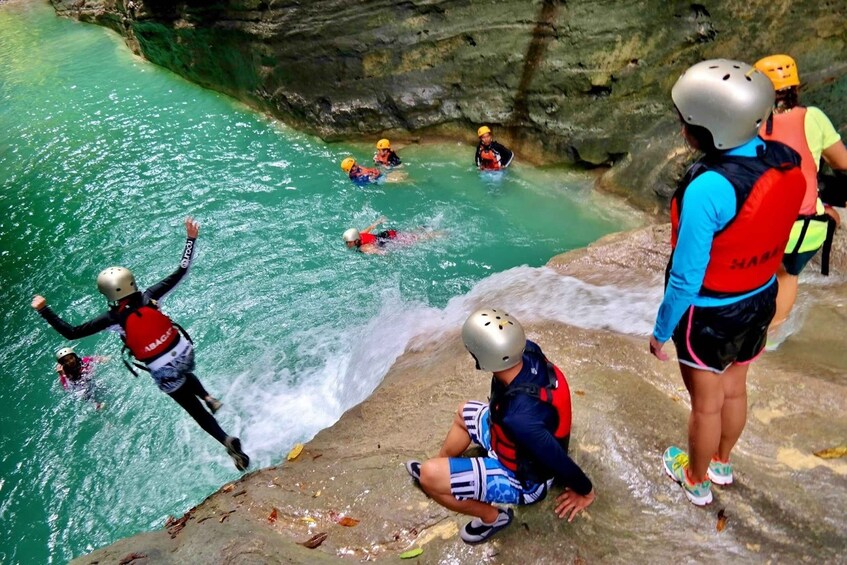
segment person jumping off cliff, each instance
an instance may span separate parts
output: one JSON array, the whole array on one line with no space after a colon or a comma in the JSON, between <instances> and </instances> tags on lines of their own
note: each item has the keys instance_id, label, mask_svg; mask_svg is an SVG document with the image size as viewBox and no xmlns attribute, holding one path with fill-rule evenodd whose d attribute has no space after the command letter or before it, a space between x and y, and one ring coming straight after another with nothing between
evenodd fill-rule
<instances>
[{"instance_id":1,"label":"person jumping off cliff","mask_svg":"<svg viewBox=\"0 0 847 565\"><path fill-rule=\"evenodd\" d=\"M78 339L109 329L119 332L129 353L141 363L133 365L148 372L161 391L167 394L176 402L210 435L224 446L239 471L248 469L250 458L242 451L240 439L224 432L213 415L221 407L221 403L207 392L194 373L195 364L193 344L187 333L159 310L159 301L172 291L188 272L196 247L196 240L199 234L199 225L190 217L185 219L186 241L179 266L175 272L142 293L138 288L133 274L125 267L111 267L102 271L97 278L98 289L109 301L109 310L97 317L76 327L68 324L49 308L44 297L37 295L33 298L32 307L58 332L67 339ZM199 399L204 401L208 410L204 409Z\"/></svg>"}]
</instances>

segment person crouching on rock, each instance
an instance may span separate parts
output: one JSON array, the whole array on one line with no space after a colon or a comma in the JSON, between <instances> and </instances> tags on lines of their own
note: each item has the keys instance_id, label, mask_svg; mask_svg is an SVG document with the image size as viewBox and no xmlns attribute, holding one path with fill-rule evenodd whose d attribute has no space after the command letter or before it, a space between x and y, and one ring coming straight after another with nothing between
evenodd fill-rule
<instances>
[{"instance_id":1,"label":"person crouching on rock","mask_svg":"<svg viewBox=\"0 0 847 565\"><path fill-rule=\"evenodd\" d=\"M764 350L768 326L776 311L776 274L806 189L798 153L784 144L762 140L756 135L772 110L775 92L767 76L745 63L719 59L700 62L686 70L673 87L671 97L681 119L683 135L690 146L706 154L687 171L671 201L671 252L665 291L649 344L650 352L663 362L669 358L661 349L672 336L683 380L691 399L691 413L688 422L688 452L672 445L663 454L664 471L681 486L687 498L697 506L712 502L711 482L724 486L734 481L729 457L745 426L747 410L746 376L750 365Z\"/></svg>"},{"instance_id":2,"label":"person crouching on rock","mask_svg":"<svg viewBox=\"0 0 847 565\"><path fill-rule=\"evenodd\" d=\"M499 508L495 504L531 504L544 500L555 479L566 488L556 499L555 514L570 521L596 499L590 479L568 455L571 420L571 404L568 384L562 372L546 359L539 346L527 339L520 323L502 310L483 308L470 315L462 327L462 339L467 350L476 361L477 369L493 372L489 404L471 400L460 406L438 456L423 463L414 460L406 463L406 470L430 497L445 508L475 517L461 529L460 536L468 545L485 542L513 521L513 511ZM472 441L488 451L487 457L461 457Z\"/></svg>"},{"instance_id":3,"label":"person crouching on rock","mask_svg":"<svg viewBox=\"0 0 847 565\"><path fill-rule=\"evenodd\" d=\"M376 183L380 179L381 173L378 169L362 167L356 163L355 159L351 157L346 157L341 163L341 169L348 174L350 180L357 184L365 184Z\"/></svg>"},{"instance_id":4,"label":"person crouching on rock","mask_svg":"<svg viewBox=\"0 0 847 565\"><path fill-rule=\"evenodd\" d=\"M55 368L62 388L66 391L77 395L86 400L91 400L97 410L103 408L103 403L99 401L96 387L93 377L94 367L96 363L108 361L109 357L103 356L88 356L80 358L72 347L67 347L58 348L55 355L57 363Z\"/></svg>"},{"instance_id":5,"label":"person crouching on rock","mask_svg":"<svg viewBox=\"0 0 847 565\"><path fill-rule=\"evenodd\" d=\"M481 126L478 130L478 134L479 142L476 150L475 163L478 169L482 171L497 171L508 167L512 161L513 157L513 153L503 145L493 140L491 129L487 126Z\"/></svg>"},{"instance_id":6,"label":"person crouching on rock","mask_svg":"<svg viewBox=\"0 0 847 565\"><path fill-rule=\"evenodd\" d=\"M376 145L377 151L374 156L374 163L379 166L390 167L395 167L400 166L402 162L397 154L391 148L390 140L386 139L380 139Z\"/></svg>"},{"instance_id":7,"label":"person crouching on rock","mask_svg":"<svg viewBox=\"0 0 847 565\"><path fill-rule=\"evenodd\" d=\"M139 291L132 273L124 267L111 267L104 270L97 277L98 290L109 300L109 310L94 319L77 326L71 326L49 308L44 297L36 295L31 305L53 328L67 339L78 339L112 328L120 333L126 348L141 363L134 366L149 372L158 387L175 401L210 435L226 447L238 470L247 470L250 458L242 451L239 438L227 435L212 415L221 407L221 403L207 392L194 374L195 363L193 345L187 333L160 311L158 301L167 295L187 274L196 248L196 239L199 233L199 225L190 217L185 220L187 238L179 266L171 275L143 292ZM198 399L202 399L209 410L205 410Z\"/></svg>"}]
</instances>

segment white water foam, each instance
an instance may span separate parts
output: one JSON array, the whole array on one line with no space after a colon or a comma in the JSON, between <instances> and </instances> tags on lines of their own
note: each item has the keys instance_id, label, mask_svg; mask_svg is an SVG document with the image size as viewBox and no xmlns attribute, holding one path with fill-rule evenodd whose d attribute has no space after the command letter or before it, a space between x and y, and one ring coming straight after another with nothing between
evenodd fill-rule
<instances>
[{"instance_id":1,"label":"white water foam","mask_svg":"<svg viewBox=\"0 0 847 565\"><path fill-rule=\"evenodd\" d=\"M661 285L627 288L592 285L546 268L517 267L491 276L478 283L468 294L452 298L443 310L420 303L404 301L396 289L384 291L379 312L365 323L353 327L308 329L302 332L302 339L309 343L309 353L318 360L311 369L295 376L286 369L265 371L257 377L255 371L236 377L225 398L242 418L227 428L240 432L252 456L262 465L278 463L295 442L309 440L319 431L337 421L345 411L366 399L379 384L396 360L409 347L421 348L435 345L448 334L457 334L468 314L483 305L501 307L525 323L552 321L590 329L603 329L633 335L647 335L651 330L661 295ZM256 364L272 368L274 361L270 353Z\"/></svg>"}]
</instances>

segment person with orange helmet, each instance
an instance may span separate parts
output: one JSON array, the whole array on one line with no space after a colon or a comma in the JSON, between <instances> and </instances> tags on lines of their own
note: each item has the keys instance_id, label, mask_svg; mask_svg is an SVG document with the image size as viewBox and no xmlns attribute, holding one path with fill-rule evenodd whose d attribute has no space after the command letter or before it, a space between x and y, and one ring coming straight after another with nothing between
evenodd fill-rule
<instances>
[{"instance_id":1,"label":"person with orange helmet","mask_svg":"<svg viewBox=\"0 0 847 565\"><path fill-rule=\"evenodd\" d=\"M509 166L513 159L513 153L507 148L501 144L493 140L492 132L489 126L485 125L478 129L478 134L479 142L476 150L475 161L476 166L482 171L496 171L501 170Z\"/></svg>"},{"instance_id":2,"label":"person with orange helmet","mask_svg":"<svg viewBox=\"0 0 847 565\"><path fill-rule=\"evenodd\" d=\"M377 151L374 155L374 164L386 167L395 167L400 166L402 162L397 154L391 147L390 140L385 138L378 140L376 147Z\"/></svg>"},{"instance_id":3,"label":"person with orange helmet","mask_svg":"<svg viewBox=\"0 0 847 565\"><path fill-rule=\"evenodd\" d=\"M847 171L847 149L831 122L821 110L815 107L804 107L799 102L800 79L796 61L788 55L781 54L763 57L755 64L756 68L768 76L777 92L772 117L761 126L760 134L763 139L780 141L797 151L801 157L801 167L806 183L806 190L798 217L792 229L781 267L778 272L779 288L776 313L771 324L771 335L788 318L797 296L799 275L818 250L823 249L823 272L828 274L828 254L834 231L840 220L838 213L825 207L818 193L818 170L821 157L835 170Z\"/></svg>"},{"instance_id":4,"label":"person with orange helmet","mask_svg":"<svg viewBox=\"0 0 847 565\"><path fill-rule=\"evenodd\" d=\"M357 184L368 184L378 182L381 176L381 172L375 168L368 168L360 166L353 157L348 157L343 159L340 166L343 171L348 174L350 180Z\"/></svg>"}]
</instances>

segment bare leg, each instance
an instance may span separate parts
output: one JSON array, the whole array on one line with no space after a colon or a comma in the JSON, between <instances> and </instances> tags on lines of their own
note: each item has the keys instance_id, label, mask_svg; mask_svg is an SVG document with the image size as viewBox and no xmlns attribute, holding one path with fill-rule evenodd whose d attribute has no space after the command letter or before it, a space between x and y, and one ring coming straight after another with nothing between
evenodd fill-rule
<instances>
[{"instance_id":1,"label":"bare leg","mask_svg":"<svg viewBox=\"0 0 847 565\"><path fill-rule=\"evenodd\" d=\"M733 364L721 377L724 393L724 400L721 412L721 435L719 447L717 454L721 461L728 461L732 449L737 442L746 424L747 406L746 376L750 365Z\"/></svg>"},{"instance_id":2,"label":"bare leg","mask_svg":"<svg viewBox=\"0 0 847 565\"><path fill-rule=\"evenodd\" d=\"M421 486L426 493L440 505L450 510L464 514L477 517L488 523L492 523L497 519L499 511L495 506L475 500L457 500L450 490L450 480L449 459L445 457L440 457L424 462L421 468Z\"/></svg>"},{"instance_id":3,"label":"bare leg","mask_svg":"<svg viewBox=\"0 0 847 565\"><path fill-rule=\"evenodd\" d=\"M450 429L439 452L438 457L457 457L463 454L469 448L471 441L470 436L464 422L463 413L463 409L465 402L459 406ZM448 493L449 491L449 469L448 471Z\"/></svg>"},{"instance_id":4,"label":"bare leg","mask_svg":"<svg viewBox=\"0 0 847 565\"><path fill-rule=\"evenodd\" d=\"M796 300L798 289L798 276L790 275L785 271L782 265L777 272L778 288L778 292L776 300L776 312L769 328L769 333L773 333L781 325L785 322L790 314Z\"/></svg>"},{"instance_id":5,"label":"bare leg","mask_svg":"<svg viewBox=\"0 0 847 565\"><path fill-rule=\"evenodd\" d=\"M724 401L724 389L721 375L680 364L680 369L691 399L691 409L688 428L689 479L696 482L704 481L711 458L718 450L722 435L722 409Z\"/></svg>"}]
</instances>

